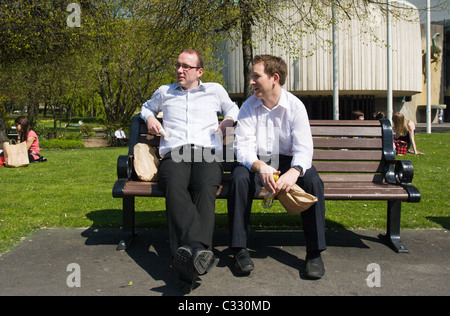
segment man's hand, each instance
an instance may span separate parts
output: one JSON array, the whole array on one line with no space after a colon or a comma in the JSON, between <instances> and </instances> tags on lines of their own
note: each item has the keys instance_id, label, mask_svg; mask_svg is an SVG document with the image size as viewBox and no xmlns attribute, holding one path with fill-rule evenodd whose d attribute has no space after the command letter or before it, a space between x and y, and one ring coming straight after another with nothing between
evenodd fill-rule
<instances>
[{"instance_id":1,"label":"man's hand","mask_svg":"<svg viewBox=\"0 0 450 316\"><path fill-rule=\"evenodd\" d=\"M292 168L282 175L276 183L275 189L277 193L283 190L287 192L289 192L291 188L297 181L299 176L300 176L300 172L297 170L293 168Z\"/></svg>"},{"instance_id":2,"label":"man's hand","mask_svg":"<svg viewBox=\"0 0 450 316\"><path fill-rule=\"evenodd\" d=\"M149 116L146 121L147 129L148 127L148 132L152 134L157 135L162 127L161 123L153 116Z\"/></svg>"},{"instance_id":3,"label":"man's hand","mask_svg":"<svg viewBox=\"0 0 450 316\"><path fill-rule=\"evenodd\" d=\"M226 129L229 127L233 127L234 121L231 117L227 117L223 119L218 128L222 131L222 135L226 136Z\"/></svg>"},{"instance_id":4,"label":"man's hand","mask_svg":"<svg viewBox=\"0 0 450 316\"><path fill-rule=\"evenodd\" d=\"M265 187L267 191L273 194L279 193L276 190L276 183L274 179L274 174L280 175L281 172L268 165L262 161L258 160L253 163L252 167L252 171L259 173L261 177L263 186Z\"/></svg>"}]
</instances>

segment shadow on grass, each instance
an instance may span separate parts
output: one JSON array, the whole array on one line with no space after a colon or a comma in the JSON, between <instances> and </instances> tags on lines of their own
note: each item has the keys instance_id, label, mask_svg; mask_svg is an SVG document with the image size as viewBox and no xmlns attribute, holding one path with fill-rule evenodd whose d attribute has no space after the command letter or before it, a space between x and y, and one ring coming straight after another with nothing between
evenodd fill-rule
<instances>
[{"instance_id":1,"label":"shadow on grass","mask_svg":"<svg viewBox=\"0 0 450 316\"><path fill-rule=\"evenodd\" d=\"M442 217L436 217L428 216L427 219L436 223L442 226L443 229L449 230L450 228L450 216Z\"/></svg>"},{"instance_id":2,"label":"shadow on grass","mask_svg":"<svg viewBox=\"0 0 450 316\"><path fill-rule=\"evenodd\" d=\"M301 217L282 214L254 214L252 221L254 225L247 244L253 258L272 258L285 265L299 270L299 276L303 279L303 273L305 269L305 262L303 257L306 253L306 242L303 233L300 229L301 225ZM137 236L131 246L126 252L136 263L142 269L148 273L151 278L163 281L166 285L150 289L149 291L162 293L162 295L182 295L175 287L177 276L171 267L172 256L168 242L168 233L166 227L166 211L136 212L136 228ZM85 244L89 246L96 245L117 245L121 236L122 211L117 209L95 210L86 215L93 221L93 225L81 234L86 238ZM364 240L381 243L377 237L370 237L361 235L355 232L344 229L339 223L327 220L326 225L326 238L328 247L370 248L364 242ZM227 228L227 214L216 214L216 230L214 236L214 252L220 260L218 266L228 268L237 276L234 272L234 261L232 251L228 248L229 236ZM302 259L297 256L298 252L293 253L288 247L301 247Z\"/></svg>"}]
</instances>

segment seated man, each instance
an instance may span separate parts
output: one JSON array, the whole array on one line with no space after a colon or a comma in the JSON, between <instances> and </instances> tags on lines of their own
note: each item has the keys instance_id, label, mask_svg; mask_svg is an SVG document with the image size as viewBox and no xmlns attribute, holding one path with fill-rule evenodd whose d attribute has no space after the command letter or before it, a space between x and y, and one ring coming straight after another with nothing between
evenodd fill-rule
<instances>
[{"instance_id":1,"label":"seated man","mask_svg":"<svg viewBox=\"0 0 450 316\"><path fill-rule=\"evenodd\" d=\"M218 83L203 83L200 79L203 73L204 61L202 55L194 50L184 50L179 56L175 66L177 83L161 86L142 107L141 117L146 121L149 133L162 135L160 143L160 154L162 158L159 170L159 185L164 192L168 222L170 247L174 256L173 266L180 275L179 285L181 289L189 292L197 276L206 273L218 263L212 251L212 245L215 217L215 203L216 193L222 180L222 167L219 161L207 158L205 153L211 153L215 143L212 137L219 128L224 136L226 128L232 126L238 114L238 107L229 97L225 89ZM163 126L154 116L163 111ZM222 114L224 119L219 126L217 112Z\"/></svg>"},{"instance_id":2,"label":"seated man","mask_svg":"<svg viewBox=\"0 0 450 316\"><path fill-rule=\"evenodd\" d=\"M115 137L120 146L123 146L127 144L128 139L127 139L125 134L123 130L122 131L123 127L121 126L120 125L117 131L115 131Z\"/></svg>"},{"instance_id":3,"label":"seated man","mask_svg":"<svg viewBox=\"0 0 450 316\"><path fill-rule=\"evenodd\" d=\"M282 190L288 191L296 183L307 192L318 197L318 202L310 208L302 213L303 227L306 239L306 276L317 280L324 275L324 268L320 253L326 249L325 236L325 208L323 183L312 165L313 147L312 135L306 110L302 102L295 96L283 89L287 73L287 66L281 58L269 55L261 55L254 58L250 82L255 94L245 101L239 112L235 143L237 159L241 164L233 170L230 191L228 198L228 209L232 248L235 252L235 265L238 273L248 274L255 268L247 249L247 241L250 225L250 219L253 197L259 195L263 185L269 193L276 194ZM274 181L274 175L280 175L278 181Z\"/></svg>"}]
</instances>

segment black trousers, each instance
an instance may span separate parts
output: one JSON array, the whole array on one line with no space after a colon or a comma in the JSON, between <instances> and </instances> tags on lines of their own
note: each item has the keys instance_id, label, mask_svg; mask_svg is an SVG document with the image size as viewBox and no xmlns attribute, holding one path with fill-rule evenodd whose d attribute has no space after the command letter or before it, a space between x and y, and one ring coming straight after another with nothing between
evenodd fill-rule
<instances>
[{"instance_id":1,"label":"black trousers","mask_svg":"<svg viewBox=\"0 0 450 316\"><path fill-rule=\"evenodd\" d=\"M254 172L249 171L246 167L239 165L232 172L231 188L228 197L228 210L230 237L230 243L231 247L235 247L246 248L248 235L250 230L250 215L254 196L258 196L262 188L262 182L259 174ZM325 234L325 212L324 189L323 183L314 167L306 171L303 177L299 177L297 184L307 192L317 197L319 201L307 210L301 213L303 228L307 245L306 251L321 251L326 249ZM292 157L279 155L279 168L277 168L283 175L290 167Z\"/></svg>"},{"instance_id":2,"label":"black trousers","mask_svg":"<svg viewBox=\"0 0 450 316\"><path fill-rule=\"evenodd\" d=\"M191 151L191 160L185 159L181 161L172 158L172 153L166 154L162 160L159 169L159 180L158 184L165 194L165 199L168 222L169 238L170 247L173 254L176 252L177 248L183 245L191 245L195 243L202 243L207 249L212 247L212 243L215 220L215 201L217 191L222 179L222 167L220 163L216 162L207 162L203 159L199 162L194 161L194 157L199 157L195 151L203 149L192 149L189 144L181 149Z\"/></svg>"}]
</instances>

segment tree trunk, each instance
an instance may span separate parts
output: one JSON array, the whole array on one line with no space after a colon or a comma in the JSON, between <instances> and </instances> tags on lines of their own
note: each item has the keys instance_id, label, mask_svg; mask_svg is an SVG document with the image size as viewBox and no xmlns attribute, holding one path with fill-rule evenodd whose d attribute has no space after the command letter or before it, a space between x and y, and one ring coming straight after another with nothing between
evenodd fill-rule
<instances>
[{"instance_id":1,"label":"tree trunk","mask_svg":"<svg viewBox=\"0 0 450 316\"><path fill-rule=\"evenodd\" d=\"M8 140L7 135L6 137L5 126L5 120L3 114L3 113L0 109L0 149L3 149L3 142L7 142Z\"/></svg>"},{"instance_id":2,"label":"tree trunk","mask_svg":"<svg viewBox=\"0 0 450 316\"><path fill-rule=\"evenodd\" d=\"M243 61L244 65L243 69L244 75L244 101L248 98L253 94L253 90L250 84L250 79L252 68L253 55L252 36L252 21L251 10L247 7L243 1L240 2L241 18L242 46L243 54Z\"/></svg>"}]
</instances>

